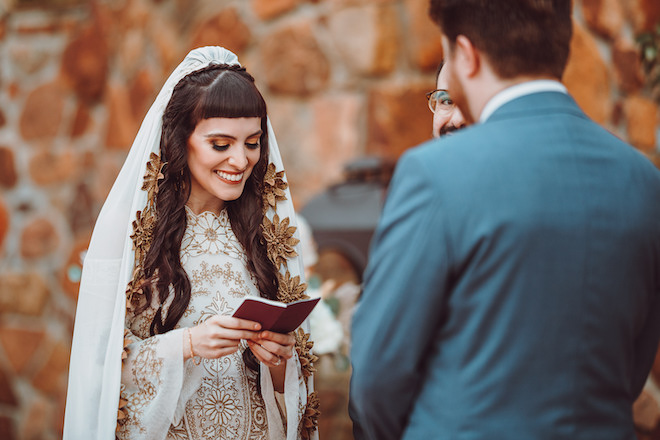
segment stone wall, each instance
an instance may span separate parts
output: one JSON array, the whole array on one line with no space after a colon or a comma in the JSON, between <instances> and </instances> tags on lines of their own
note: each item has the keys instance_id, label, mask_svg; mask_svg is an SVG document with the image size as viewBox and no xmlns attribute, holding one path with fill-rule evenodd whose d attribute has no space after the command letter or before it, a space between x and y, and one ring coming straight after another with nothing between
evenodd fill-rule
<instances>
[{"instance_id":1,"label":"stone wall","mask_svg":"<svg viewBox=\"0 0 660 440\"><path fill-rule=\"evenodd\" d=\"M0 310L0 439L55 439L60 437L66 387L66 374L81 262L97 213L121 165L142 118L165 78L191 48L206 44L223 45L237 53L265 95L298 207L322 188L341 179L344 162L369 153L396 158L405 149L430 137L431 119L423 93L434 88L434 70L442 55L438 31L426 16L426 0L8 0L0 5ZM576 31L565 82L587 114L657 161L659 115L657 104L649 100L634 44L634 35L660 21L660 3L654 0L575 0ZM323 425L327 439L349 438L344 389L326 390L328 405ZM646 439L660 438L657 387L651 382L635 409ZM656 383L660 383L660 359L655 366Z\"/></svg>"}]
</instances>

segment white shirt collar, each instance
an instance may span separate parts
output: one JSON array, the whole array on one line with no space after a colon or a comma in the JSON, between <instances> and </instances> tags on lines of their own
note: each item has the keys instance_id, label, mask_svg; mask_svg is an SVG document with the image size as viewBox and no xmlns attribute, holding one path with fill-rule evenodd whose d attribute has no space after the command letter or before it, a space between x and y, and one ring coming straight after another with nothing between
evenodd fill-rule
<instances>
[{"instance_id":1,"label":"white shirt collar","mask_svg":"<svg viewBox=\"0 0 660 440\"><path fill-rule=\"evenodd\" d=\"M490 99L483 109L478 122L483 123L499 108L505 104L517 98L530 94L550 91L555 92L568 93L566 87L558 81L552 80L535 80L524 82L507 88L498 93Z\"/></svg>"}]
</instances>

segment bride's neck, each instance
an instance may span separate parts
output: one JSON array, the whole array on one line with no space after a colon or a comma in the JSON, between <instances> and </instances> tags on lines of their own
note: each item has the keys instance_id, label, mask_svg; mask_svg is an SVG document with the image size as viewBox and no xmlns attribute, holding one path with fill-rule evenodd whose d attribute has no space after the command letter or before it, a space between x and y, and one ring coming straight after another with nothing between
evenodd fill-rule
<instances>
[{"instance_id":1,"label":"bride's neck","mask_svg":"<svg viewBox=\"0 0 660 440\"><path fill-rule=\"evenodd\" d=\"M198 215L203 212L208 211L213 213L219 215L224 208L224 201L215 197L204 200L196 199L192 194L186 204L194 214Z\"/></svg>"}]
</instances>

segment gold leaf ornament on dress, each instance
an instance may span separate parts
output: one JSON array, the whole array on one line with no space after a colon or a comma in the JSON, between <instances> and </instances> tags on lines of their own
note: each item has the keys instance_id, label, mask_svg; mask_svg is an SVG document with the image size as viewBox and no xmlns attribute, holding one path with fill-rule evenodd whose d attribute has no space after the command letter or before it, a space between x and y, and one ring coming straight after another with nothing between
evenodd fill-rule
<instances>
[{"instance_id":1,"label":"gold leaf ornament on dress","mask_svg":"<svg viewBox=\"0 0 660 440\"><path fill-rule=\"evenodd\" d=\"M146 165L146 170L143 180L142 190L147 192L147 203L144 209L136 212L136 218L132 224L134 233L130 236L133 242L133 247L135 254L133 275L127 287L126 294L128 308L133 307L140 302L142 290L140 287L144 278L143 263L152 241L155 225L157 220L155 207L156 197L158 190L158 182L163 179L162 169L165 164L158 155L152 152L149 160Z\"/></svg>"},{"instance_id":2,"label":"gold leaf ornament on dress","mask_svg":"<svg viewBox=\"0 0 660 440\"><path fill-rule=\"evenodd\" d=\"M318 418L321 413L319 409L320 403L320 398L319 400L316 390L308 396L308 401L303 415L301 420L300 429L301 438L305 440L310 439L312 434L318 427Z\"/></svg>"},{"instance_id":3,"label":"gold leaf ornament on dress","mask_svg":"<svg viewBox=\"0 0 660 440\"><path fill-rule=\"evenodd\" d=\"M264 179L263 200L263 206L264 212L270 208L275 209L278 201L286 200L286 190L288 186L288 183L284 181L284 171L277 172L274 163L269 163Z\"/></svg>"},{"instance_id":4,"label":"gold leaf ornament on dress","mask_svg":"<svg viewBox=\"0 0 660 440\"><path fill-rule=\"evenodd\" d=\"M307 285L301 282L301 276L292 277L286 261L297 256L295 247L300 241L294 235L296 228L290 225L290 221L288 217L280 219L276 211L278 201L287 200L286 195L287 184L283 170L278 172L274 163L269 163L263 182L263 208L264 214L261 227L267 247L268 256L278 270L278 300L286 303L307 298L306 292ZM301 365L301 370L305 379L309 379L316 370L313 365L318 359L311 351L314 342L310 340L310 335L300 328L294 333L296 340L295 348ZM302 418L299 428L301 437L309 440L318 426L319 408L319 400L315 391L308 395L307 405L301 409ZM275 212L271 221L266 214L271 209Z\"/></svg>"},{"instance_id":5,"label":"gold leaf ornament on dress","mask_svg":"<svg viewBox=\"0 0 660 440\"><path fill-rule=\"evenodd\" d=\"M152 152L146 166L146 172L143 178L142 190L147 192L147 203L144 209L136 212L136 219L132 222L133 234L129 237L133 240L134 260L133 274L126 290L126 305L127 309L133 308L143 300L141 285L144 277L143 263L152 241L156 222L155 205L156 196L158 192L158 181L164 178L162 171L164 164L158 155ZM117 417L117 431L125 429L129 416L127 409L129 398L122 388L120 392L119 405ZM128 346L131 342L129 331L125 330L124 345L122 353L122 366L128 354Z\"/></svg>"},{"instance_id":6,"label":"gold leaf ornament on dress","mask_svg":"<svg viewBox=\"0 0 660 440\"><path fill-rule=\"evenodd\" d=\"M307 283L301 283L300 276L291 277L291 275L287 269L284 275L278 272L278 279L279 289L278 296L281 301L287 303L309 298L305 293L307 288Z\"/></svg>"},{"instance_id":7,"label":"gold leaf ornament on dress","mask_svg":"<svg viewBox=\"0 0 660 440\"><path fill-rule=\"evenodd\" d=\"M162 173L162 169L166 163L163 163L158 155L152 152L150 155L150 160L147 164L146 173L144 176L142 190L146 190L148 193L148 200L154 200L158 192L158 181L164 179L164 175Z\"/></svg>"},{"instance_id":8,"label":"gold leaf ornament on dress","mask_svg":"<svg viewBox=\"0 0 660 440\"><path fill-rule=\"evenodd\" d=\"M318 359L311 351L314 342L309 340L310 334L304 332L302 328L299 328L295 333L296 343L295 347L301 364L302 373L305 378L311 377L316 370L313 365Z\"/></svg>"},{"instance_id":9,"label":"gold leaf ornament on dress","mask_svg":"<svg viewBox=\"0 0 660 440\"><path fill-rule=\"evenodd\" d=\"M292 237L297 228L289 226L290 222L288 217L280 221L279 217L276 213L273 217L272 223L265 215L262 225L262 229L267 243L267 251L269 259L273 262L278 269L282 266L286 264L286 260L297 256L294 246L299 243L299 239Z\"/></svg>"}]
</instances>

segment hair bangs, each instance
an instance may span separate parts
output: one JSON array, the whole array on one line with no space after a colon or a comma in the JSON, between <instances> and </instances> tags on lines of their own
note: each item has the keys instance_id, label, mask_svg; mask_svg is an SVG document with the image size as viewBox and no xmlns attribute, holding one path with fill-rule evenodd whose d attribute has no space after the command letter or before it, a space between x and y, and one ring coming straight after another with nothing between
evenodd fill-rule
<instances>
[{"instance_id":1,"label":"hair bangs","mask_svg":"<svg viewBox=\"0 0 660 440\"><path fill-rule=\"evenodd\" d=\"M215 79L208 87L205 94L200 101L195 112L198 117L198 120L217 117L231 118L252 117L258 117L262 118L266 117L266 104L261 94L253 83L246 78L232 71L226 71L218 75Z\"/></svg>"}]
</instances>

